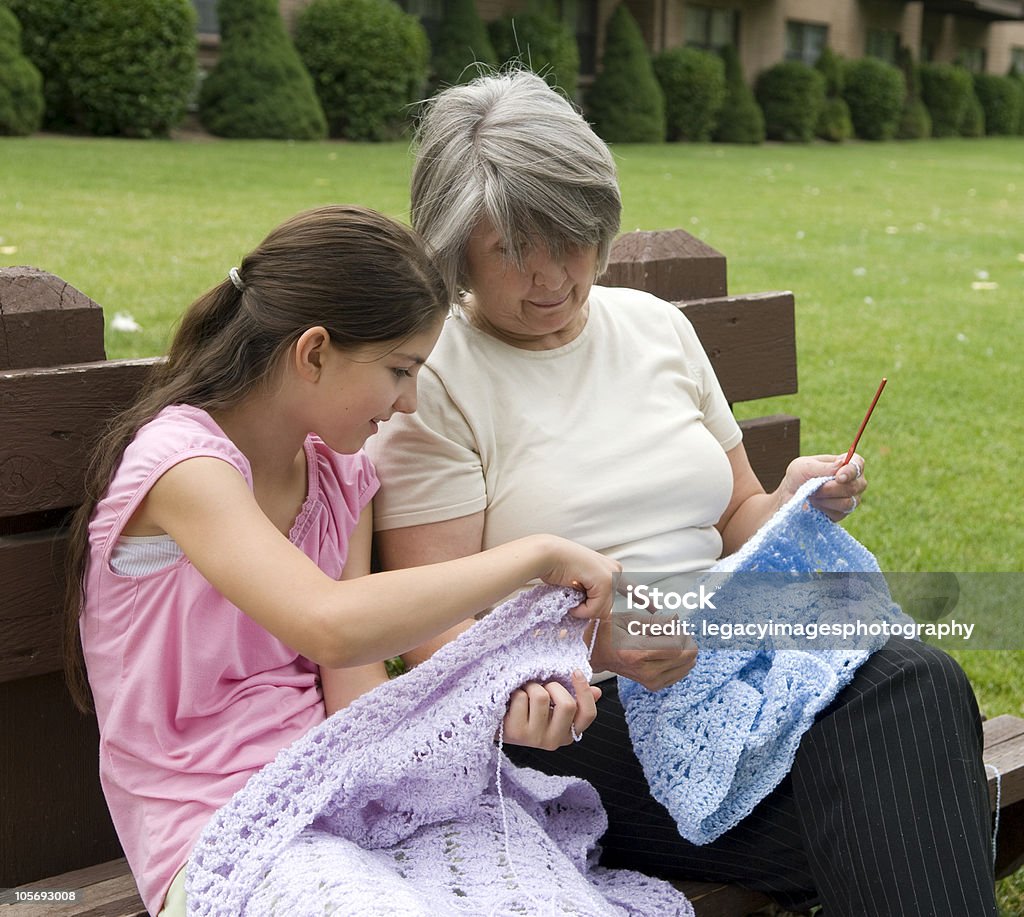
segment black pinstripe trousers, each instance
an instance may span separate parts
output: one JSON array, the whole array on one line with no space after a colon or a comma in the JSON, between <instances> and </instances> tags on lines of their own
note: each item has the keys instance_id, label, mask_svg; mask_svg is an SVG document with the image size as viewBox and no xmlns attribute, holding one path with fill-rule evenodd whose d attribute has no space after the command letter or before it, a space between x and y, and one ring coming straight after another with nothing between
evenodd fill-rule
<instances>
[{"instance_id":1,"label":"black pinstripe trousers","mask_svg":"<svg viewBox=\"0 0 1024 917\"><path fill-rule=\"evenodd\" d=\"M554 752L506 747L513 761L551 773L577 775L596 785L608 812L610 826L602 839L602 865L638 870L668 878L729 882L767 892L778 904L795 911L822 904L825 917L987 917L996 914L991 845L991 823L980 716L971 686L957 663L940 650L896 637L871 656L803 737L790 775L743 822L709 845L695 846L680 837L668 812L651 797L639 763L633 753L614 681L604 682L598 717L580 744Z\"/></svg>"}]
</instances>

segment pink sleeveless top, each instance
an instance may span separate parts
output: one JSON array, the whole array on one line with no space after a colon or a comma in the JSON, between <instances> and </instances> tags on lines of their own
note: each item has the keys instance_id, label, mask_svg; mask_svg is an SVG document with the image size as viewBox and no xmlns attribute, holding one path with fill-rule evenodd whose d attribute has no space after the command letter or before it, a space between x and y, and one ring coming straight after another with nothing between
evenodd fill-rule
<instances>
[{"instance_id":1,"label":"pink sleeveless top","mask_svg":"<svg viewBox=\"0 0 1024 917\"><path fill-rule=\"evenodd\" d=\"M317 666L279 641L220 595L183 556L166 568L143 576L122 576L111 570L110 557L124 526L156 480L178 461L206 455L228 461L252 485L249 463L205 411L180 404L166 409L136 434L90 524L90 548L81 636L100 729L100 778L113 821L147 909L158 913L174 874L185 864L194 842L210 816L281 750L325 718ZM360 514L379 486L372 464L364 454L340 455L312 436L305 441L309 493L288 538L332 578L340 577L347 555L349 539Z\"/></svg>"}]
</instances>

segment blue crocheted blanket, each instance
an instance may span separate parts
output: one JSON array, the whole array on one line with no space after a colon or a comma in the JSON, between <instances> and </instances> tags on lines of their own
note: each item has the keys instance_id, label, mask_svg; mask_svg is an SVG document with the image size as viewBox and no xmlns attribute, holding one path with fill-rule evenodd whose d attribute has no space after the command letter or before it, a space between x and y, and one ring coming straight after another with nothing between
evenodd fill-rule
<instances>
[{"instance_id":1,"label":"blue crocheted blanket","mask_svg":"<svg viewBox=\"0 0 1024 917\"><path fill-rule=\"evenodd\" d=\"M771 638L731 641L728 649L702 649L694 669L681 681L655 694L625 678L618 680L632 742L655 797L671 812L683 837L695 844L709 843L744 819L788 774L804 731L852 678L859 665L889 638L882 634L861 636L855 643L829 642L826 648L792 648L799 643L776 644ZM829 477L809 481L739 552L720 562L706 575L717 591L716 610L702 612L702 619L718 626L756 620L781 625L834 623L854 617L878 622L909 623L891 597L874 556L862 545L807 501ZM742 596L742 609L723 600L731 593ZM816 574L857 572L878 575L829 577Z\"/></svg>"}]
</instances>

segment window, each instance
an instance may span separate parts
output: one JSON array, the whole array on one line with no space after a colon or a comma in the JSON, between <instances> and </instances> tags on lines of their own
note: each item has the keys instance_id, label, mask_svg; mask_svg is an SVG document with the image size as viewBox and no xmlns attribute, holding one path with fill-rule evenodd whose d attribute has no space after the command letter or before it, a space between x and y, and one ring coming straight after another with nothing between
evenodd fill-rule
<instances>
[{"instance_id":1,"label":"window","mask_svg":"<svg viewBox=\"0 0 1024 917\"><path fill-rule=\"evenodd\" d=\"M597 49L597 0L560 0L560 18L569 28L575 36L579 52L581 76L593 75L596 71Z\"/></svg>"},{"instance_id":2,"label":"window","mask_svg":"<svg viewBox=\"0 0 1024 917\"><path fill-rule=\"evenodd\" d=\"M986 57L986 50L983 48L973 47L971 48L962 48L959 54L959 62L969 71L973 73L982 73L985 71Z\"/></svg>"},{"instance_id":3,"label":"window","mask_svg":"<svg viewBox=\"0 0 1024 917\"><path fill-rule=\"evenodd\" d=\"M433 46L437 39L440 26L444 13L444 0L398 0L398 5L406 12L418 18Z\"/></svg>"},{"instance_id":4,"label":"window","mask_svg":"<svg viewBox=\"0 0 1024 917\"><path fill-rule=\"evenodd\" d=\"M1011 72L1018 74L1024 75L1024 47L1019 46L1011 47Z\"/></svg>"},{"instance_id":5,"label":"window","mask_svg":"<svg viewBox=\"0 0 1024 917\"><path fill-rule=\"evenodd\" d=\"M786 24L786 60L800 60L812 66L817 62L827 43L828 26L789 20Z\"/></svg>"},{"instance_id":6,"label":"window","mask_svg":"<svg viewBox=\"0 0 1024 917\"><path fill-rule=\"evenodd\" d=\"M875 29L869 29L867 34L866 51L867 56L878 58L891 64L896 64L900 42L900 36L898 32L894 31Z\"/></svg>"},{"instance_id":7,"label":"window","mask_svg":"<svg viewBox=\"0 0 1024 917\"><path fill-rule=\"evenodd\" d=\"M219 34L219 22L216 10L217 0L192 0L197 13L197 32L207 34Z\"/></svg>"},{"instance_id":8,"label":"window","mask_svg":"<svg viewBox=\"0 0 1024 917\"><path fill-rule=\"evenodd\" d=\"M685 41L688 46L710 50L717 50L729 45L738 46L738 25L739 15L736 10L718 9L687 4L685 11Z\"/></svg>"}]
</instances>

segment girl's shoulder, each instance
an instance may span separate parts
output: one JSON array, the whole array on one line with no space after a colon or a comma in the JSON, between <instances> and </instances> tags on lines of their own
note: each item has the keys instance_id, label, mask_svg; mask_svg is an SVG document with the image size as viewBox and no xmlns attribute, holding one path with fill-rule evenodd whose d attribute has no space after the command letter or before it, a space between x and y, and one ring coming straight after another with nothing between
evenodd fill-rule
<instances>
[{"instance_id":1,"label":"girl's shoulder","mask_svg":"<svg viewBox=\"0 0 1024 917\"><path fill-rule=\"evenodd\" d=\"M121 465L121 472L148 473L194 455L205 455L221 458L238 469L247 480L251 479L250 467L246 458L205 410L189 405L177 404L166 407L139 429L125 451Z\"/></svg>"}]
</instances>

